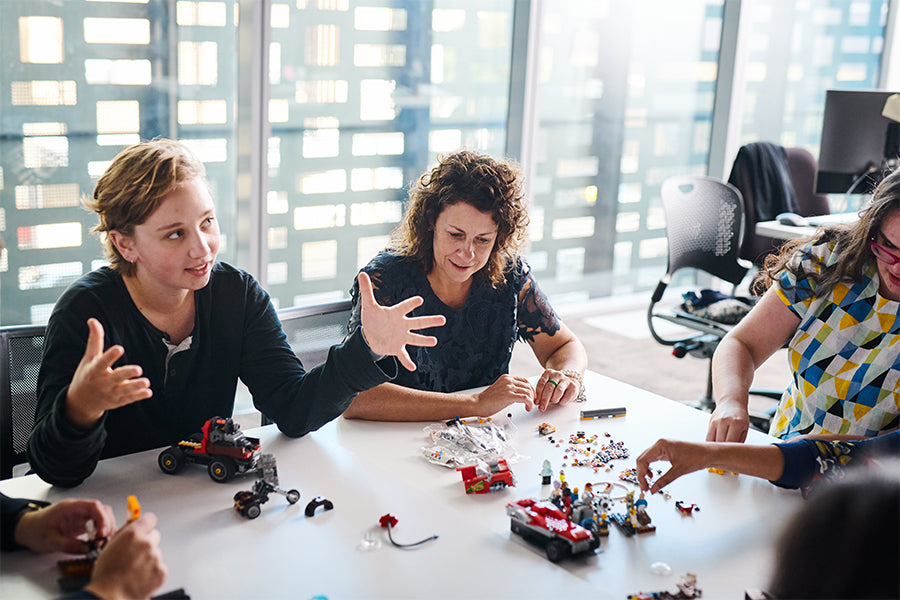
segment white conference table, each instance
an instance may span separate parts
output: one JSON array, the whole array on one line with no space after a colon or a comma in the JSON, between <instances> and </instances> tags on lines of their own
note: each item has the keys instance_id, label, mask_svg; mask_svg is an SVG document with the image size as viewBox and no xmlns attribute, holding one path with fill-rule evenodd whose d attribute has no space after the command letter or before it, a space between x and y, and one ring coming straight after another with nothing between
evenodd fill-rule
<instances>
[{"instance_id":1,"label":"white conference table","mask_svg":"<svg viewBox=\"0 0 900 600\"><path fill-rule=\"evenodd\" d=\"M540 467L547 458L558 475L569 434L579 431L624 443L632 457L616 462L611 472L569 466L565 469L568 485L582 489L585 482L617 481L620 471L634 466L635 458L658 437L703 440L709 415L590 371L585 377L589 401L529 414L519 404L506 411L517 428L510 442L521 456L511 467L519 482L514 488L483 495L465 495L460 475L453 469L426 462L420 451L428 443L421 423L381 423L338 419L301 439L286 438L272 425L245 432L261 438L262 450L276 455L281 488L297 488L303 496L295 506L273 493L256 520L243 519L233 510L232 495L252 486L253 476L239 476L225 485L212 482L202 466L188 464L177 476L164 475L156 464L158 449L100 462L92 477L75 489L54 488L33 475L2 481L0 488L6 495L55 501L67 497L94 497L112 506L120 523L126 519L126 495L136 494L144 511L156 513L169 578L159 592L182 588L193 598L467 598L471 597L516 598L580 597L624 599L629 593L674 590L678 577L693 571L705 598L743 598L744 589L764 588L770 574L773 542L785 519L801 505L800 495L749 477L699 471L669 485L670 499L648 495L648 510L657 531L627 538L613 525L597 552L554 564L547 560L543 550L510 533L505 504L526 497L547 498L551 487L541 485ZM22 599L58 596L56 562L65 555L42 556L21 551L3 554L0 564L0 597ZM377 521L388 512L400 520L392 532L397 542L413 542L437 533L440 538L414 549L393 548ZM626 417L581 421L580 409L626 406ZM334 510L304 516L305 504L319 494L334 502ZM556 425L557 448L536 432L543 420ZM674 506L677 499L701 508L691 516L683 516ZM382 542L377 550L363 551L357 547L366 535ZM748 443L770 443L772 438L751 430ZM660 575L651 565L667 564L672 572Z\"/></svg>"}]
</instances>

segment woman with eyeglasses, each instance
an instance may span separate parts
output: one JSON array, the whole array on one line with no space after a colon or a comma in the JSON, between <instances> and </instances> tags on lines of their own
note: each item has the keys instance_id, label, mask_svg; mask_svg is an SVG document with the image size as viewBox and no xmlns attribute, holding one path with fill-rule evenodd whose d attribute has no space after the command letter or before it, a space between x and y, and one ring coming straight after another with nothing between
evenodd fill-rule
<instances>
[{"instance_id":1,"label":"woman with eyeglasses","mask_svg":"<svg viewBox=\"0 0 900 600\"><path fill-rule=\"evenodd\" d=\"M768 289L754 309L721 341L713 358L713 383L717 406L710 419L707 441L744 442L749 426L749 390L755 369L786 343L793 376L779 403L769 434L785 439L804 434L832 434L836 437L870 437L897 429L900 422L900 168L882 180L856 223L820 228L813 237L788 242L777 256L769 257L764 268Z\"/></svg>"}]
</instances>

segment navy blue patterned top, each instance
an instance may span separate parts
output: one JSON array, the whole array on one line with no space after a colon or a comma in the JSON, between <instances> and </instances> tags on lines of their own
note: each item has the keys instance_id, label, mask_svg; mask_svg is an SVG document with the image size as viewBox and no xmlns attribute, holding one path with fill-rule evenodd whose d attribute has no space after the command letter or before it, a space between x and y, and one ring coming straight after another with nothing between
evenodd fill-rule
<instances>
[{"instance_id":1,"label":"navy blue patterned top","mask_svg":"<svg viewBox=\"0 0 900 600\"><path fill-rule=\"evenodd\" d=\"M412 296L422 296L425 302L409 316L443 315L447 318L445 326L418 331L424 335L435 335L439 343L431 348L407 346L408 352L418 368L412 372L400 365L398 377L392 382L410 388L442 392L450 392L490 385L508 371L513 345L517 339L532 341L537 333L555 334L560 328L559 319L532 276L530 267L520 258L507 270L505 283L495 288L488 283L473 282L465 305L458 309L449 307L436 296L422 268L408 257L385 251L376 256L363 270L371 277L375 290L375 297L380 305L393 305ZM353 309L348 328L351 333L360 325L359 288L355 282L351 292Z\"/></svg>"}]
</instances>

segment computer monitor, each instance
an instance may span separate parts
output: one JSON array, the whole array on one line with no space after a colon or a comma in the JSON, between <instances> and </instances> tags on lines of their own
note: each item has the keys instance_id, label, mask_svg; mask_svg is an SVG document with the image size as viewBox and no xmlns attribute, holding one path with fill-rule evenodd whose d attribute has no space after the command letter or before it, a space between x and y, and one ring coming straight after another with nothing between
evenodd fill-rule
<instances>
[{"instance_id":1,"label":"computer monitor","mask_svg":"<svg viewBox=\"0 0 900 600\"><path fill-rule=\"evenodd\" d=\"M875 90L827 90L826 95L816 182L816 193L867 193L883 177L888 161L896 161L900 152L900 137L897 123L883 116L882 111L886 100L894 92Z\"/></svg>"}]
</instances>

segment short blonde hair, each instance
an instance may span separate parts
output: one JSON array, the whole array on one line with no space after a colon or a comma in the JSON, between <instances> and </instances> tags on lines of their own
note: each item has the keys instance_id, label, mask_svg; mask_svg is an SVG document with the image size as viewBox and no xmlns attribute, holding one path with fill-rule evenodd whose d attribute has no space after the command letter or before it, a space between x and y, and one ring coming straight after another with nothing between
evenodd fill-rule
<instances>
[{"instance_id":1,"label":"short blonde hair","mask_svg":"<svg viewBox=\"0 0 900 600\"><path fill-rule=\"evenodd\" d=\"M206 183L205 166L183 144L175 140L160 138L130 146L117 155L95 186L92 199L84 199L84 205L98 215L100 221L91 231L100 234L106 256L110 262L110 266L124 275L133 275L136 267L123 258L110 238L109 232L116 231L125 236L132 236L135 226L144 223L155 211L170 192L180 183L200 178Z\"/></svg>"}]
</instances>

